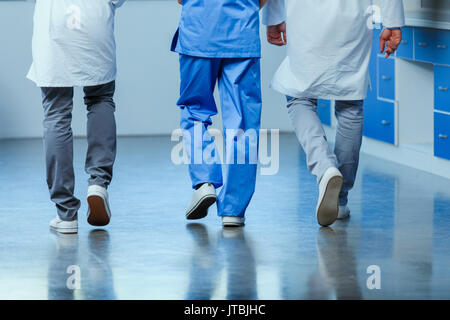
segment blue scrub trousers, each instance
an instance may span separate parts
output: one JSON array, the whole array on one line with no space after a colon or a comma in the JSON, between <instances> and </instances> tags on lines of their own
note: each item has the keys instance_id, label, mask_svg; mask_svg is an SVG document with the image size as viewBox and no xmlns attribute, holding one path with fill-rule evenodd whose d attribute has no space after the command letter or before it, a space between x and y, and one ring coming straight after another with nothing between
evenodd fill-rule
<instances>
[{"instance_id":1,"label":"blue scrub trousers","mask_svg":"<svg viewBox=\"0 0 450 320\"><path fill-rule=\"evenodd\" d=\"M193 188L203 183L213 183L216 188L222 187L217 202L219 216L233 216L244 217L246 209L253 195L255 188L257 168L257 154L262 103L261 98L260 69L260 58L208 58L196 57L180 54L180 67L181 79L180 98L177 103L181 108L181 117L180 126L183 131L185 147L190 161L189 168ZM225 153L224 159L225 173L222 177L222 164L217 160L218 154L215 144L207 129L212 123L211 117L218 113L213 94L216 83L218 83L224 134L225 149L234 151ZM229 132L238 132L239 128L244 135L238 133L232 140L232 146L229 145ZM196 153L202 155L200 161L194 157ZM201 143L195 143L196 138ZM245 163L239 160L245 158Z\"/></svg>"}]
</instances>

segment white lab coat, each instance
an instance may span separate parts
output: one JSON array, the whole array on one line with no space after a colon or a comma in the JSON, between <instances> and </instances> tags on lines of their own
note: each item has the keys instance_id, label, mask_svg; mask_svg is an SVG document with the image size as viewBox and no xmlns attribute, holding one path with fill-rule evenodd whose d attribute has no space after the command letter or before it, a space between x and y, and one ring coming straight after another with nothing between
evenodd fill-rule
<instances>
[{"instance_id":1,"label":"white lab coat","mask_svg":"<svg viewBox=\"0 0 450 320\"><path fill-rule=\"evenodd\" d=\"M41 87L58 87L91 86L103 84L116 80L116 47L114 35L114 23L115 9L123 4L126 0L36 0L34 19L34 26L32 44L33 62L27 77Z\"/></svg>"},{"instance_id":2,"label":"white lab coat","mask_svg":"<svg viewBox=\"0 0 450 320\"><path fill-rule=\"evenodd\" d=\"M369 66L372 44L372 29L368 27L372 24L373 16L380 18L380 14L376 15L377 8L381 8L381 14L384 27L400 27L404 25L404 13L402 0L380 0L380 7L373 7L372 0L268 0L263 12L263 24L268 25L276 25L286 20L287 25L287 56L280 66L273 79L272 86L275 90L292 97L303 97L334 100L360 100L365 99L369 85Z\"/></svg>"}]
</instances>

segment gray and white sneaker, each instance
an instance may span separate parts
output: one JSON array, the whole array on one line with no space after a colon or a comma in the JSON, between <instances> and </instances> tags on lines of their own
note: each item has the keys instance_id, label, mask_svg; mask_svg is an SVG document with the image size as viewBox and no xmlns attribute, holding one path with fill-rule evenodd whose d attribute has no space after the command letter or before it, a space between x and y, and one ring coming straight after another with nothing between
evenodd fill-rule
<instances>
[{"instance_id":1,"label":"gray and white sneaker","mask_svg":"<svg viewBox=\"0 0 450 320\"><path fill-rule=\"evenodd\" d=\"M212 183L205 183L198 188L199 189L194 190L192 199L190 204L187 210L186 217L189 220L194 220L201 219L207 216L209 207L215 203L217 199L215 188Z\"/></svg>"},{"instance_id":2,"label":"gray and white sneaker","mask_svg":"<svg viewBox=\"0 0 450 320\"><path fill-rule=\"evenodd\" d=\"M339 196L343 183L343 179L342 175L337 168L331 166L324 174L319 184L319 196L318 203L316 209L316 214L319 225L326 227L334 223L338 217L339 205Z\"/></svg>"},{"instance_id":3,"label":"gray and white sneaker","mask_svg":"<svg viewBox=\"0 0 450 320\"><path fill-rule=\"evenodd\" d=\"M222 219L222 223L224 227L241 227L245 225L245 218L232 216L223 216Z\"/></svg>"},{"instance_id":4,"label":"gray and white sneaker","mask_svg":"<svg viewBox=\"0 0 450 320\"><path fill-rule=\"evenodd\" d=\"M348 218L350 215L350 210L347 205L343 206L339 206L338 217L338 218L336 219L341 220Z\"/></svg>"},{"instance_id":5,"label":"gray and white sneaker","mask_svg":"<svg viewBox=\"0 0 450 320\"><path fill-rule=\"evenodd\" d=\"M105 187L96 185L92 185L88 187L87 200L89 207L87 215L87 219L88 223L94 226L105 226L109 224L111 217L111 213L108 198L108 193Z\"/></svg>"},{"instance_id":6,"label":"gray and white sneaker","mask_svg":"<svg viewBox=\"0 0 450 320\"><path fill-rule=\"evenodd\" d=\"M78 222L77 220L69 221L64 221L59 218L59 216L56 216L56 218L52 220L51 220L49 225L51 230L63 234L76 234L78 231Z\"/></svg>"}]
</instances>

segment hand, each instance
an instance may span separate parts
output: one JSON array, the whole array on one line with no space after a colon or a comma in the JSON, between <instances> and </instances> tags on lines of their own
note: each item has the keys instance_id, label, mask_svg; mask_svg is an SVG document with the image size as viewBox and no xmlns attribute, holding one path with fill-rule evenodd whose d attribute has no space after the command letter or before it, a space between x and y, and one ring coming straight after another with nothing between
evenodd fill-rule
<instances>
[{"instance_id":1,"label":"hand","mask_svg":"<svg viewBox=\"0 0 450 320\"><path fill-rule=\"evenodd\" d=\"M178 2L181 6L182 4L182 0L178 0Z\"/></svg>"},{"instance_id":2,"label":"hand","mask_svg":"<svg viewBox=\"0 0 450 320\"><path fill-rule=\"evenodd\" d=\"M279 46L283 46L287 44L286 29L286 23L284 22L282 23L277 25L271 26L267 26L267 41L271 44Z\"/></svg>"},{"instance_id":3,"label":"hand","mask_svg":"<svg viewBox=\"0 0 450 320\"><path fill-rule=\"evenodd\" d=\"M259 0L260 6L260 8L263 8L267 1L268 0Z\"/></svg>"},{"instance_id":4,"label":"hand","mask_svg":"<svg viewBox=\"0 0 450 320\"><path fill-rule=\"evenodd\" d=\"M402 40L402 33L401 29L389 30L391 29L384 29L381 34L380 37L380 53L386 52L384 53L386 53L385 57L387 58L392 54L394 54L400 44Z\"/></svg>"}]
</instances>

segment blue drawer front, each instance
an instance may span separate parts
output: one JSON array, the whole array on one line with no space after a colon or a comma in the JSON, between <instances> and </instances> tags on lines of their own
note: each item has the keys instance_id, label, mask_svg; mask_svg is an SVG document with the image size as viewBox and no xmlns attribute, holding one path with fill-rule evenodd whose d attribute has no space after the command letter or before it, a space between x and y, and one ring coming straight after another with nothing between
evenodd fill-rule
<instances>
[{"instance_id":1,"label":"blue drawer front","mask_svg":"<svg viewBox=\"0 0 450 320\"><path fill-rule=\"evenodd\" d=\"M442 64L446 64L450 65L450 31L431 29L420 28L416 28L414 32L415 42L415 59L431 63Z\"/></svg>"},{"instance_id":2,"label":"blue drawer front","mask_svg":"<svg viewBox=\"0 0 450 320\"><path fill-rule=\"evenodd\" d=\"M395 100L395 59L391 58L387 59L383 57L378 57L378 86L379 90L378 92L380 97L391 100Z\"/></svg>"},{"instance_id":3,"label":"blue drawer front","mask_svg":"<svg viewBox=\"0 0 450 320\"><path fill-rule=\"evenodd\" d=\"M442 66L434 66L435 84L435 109L439 110L444 111L450 112L450 67Z\"/></svg>"},{"instance_id":4,"label":"blue drawer front","mask_svg":"<svg viewBox=\"0 0 450 320\"><path fill-rule=\"evenodd\" d=\"M413 59L414 57L413 52L414 54L414 38L413 34L414 30L412 27L405 27L403 28L402 29L402 42L399 47L396 53L397 57L408 59Z\"/></svg>"},{"instance_id":5,"label":"blue drawer front","mask_svg":"<svg viewBox=\"0 0 450 320\"><path fill-rule=\"evenodd\" d=\"M415 50L415 59L418 60L433 63L435 58L434 56L435 52L433 49L434 38L435 36L434 30L421 28L416 28L414 32L415 32L415 44L414 42Z\"/></svg>"},{"instance_id":6,"label":"blue drawer front","mask_svg":"<svg viewBox=\"0 0 450 320\"><path fill-rule=\"evenodd\" d=\"M331 102L327 100L318 100L318 109L317 107L319 117L322 123L326 125L331 126Z\"/></svg>"},{"instance_id":7,"label":"blue drawer front","mask_svg":"<svg viewBox=\"0 0 450 320\"><path fill-rule=\"evenodd\" d=\"M445 64L450 65L450 31L442 30L438 30L440 31L436 31L434 39L434 44L433 42L435 53L435 60L432 62L439 64Z\"/></svg>"},{"instance_id":8,"label":"blue drawer front","mask_svg":"<svg viewBox=\"0 0 450 320\"><path fill-rule=\"evenodd\" d=\"M435 113L434 120L435 131L434 144L434 152L436 157L444 158L450 160L450 115L447 114Z\"/></svg>"},{"instance_id":9,"label":"blue drawer front","mask_svg":"<svg viewBox=\"0 0 450 320\"><path fill-rule=\"evenodd\" d=\"M395 144L395 108L394 103L386 102L378 100L373 95L369 95L365 102L364 111L365 109L364 130L364 135L367 137L386 142L391 144Z\"/></svg>"}]
</instances>

